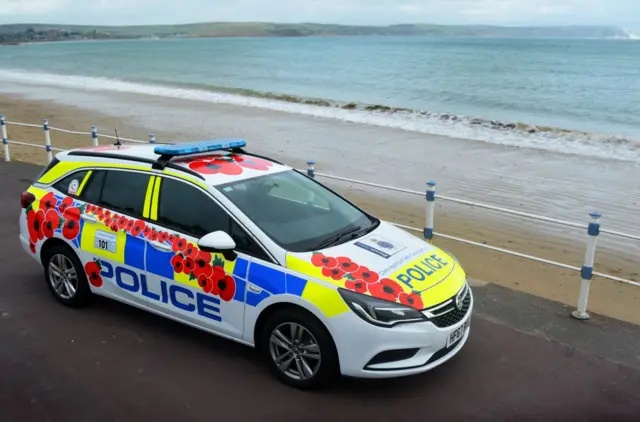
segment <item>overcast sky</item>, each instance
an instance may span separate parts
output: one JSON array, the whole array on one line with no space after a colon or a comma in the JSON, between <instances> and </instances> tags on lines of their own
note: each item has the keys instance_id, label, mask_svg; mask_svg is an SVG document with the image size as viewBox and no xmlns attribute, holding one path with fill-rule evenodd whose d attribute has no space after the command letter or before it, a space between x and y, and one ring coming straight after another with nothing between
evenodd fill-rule
<instances>
[{"instance_id":1,"label":"overcast sky","mask_svg":"<svg viewBox=\"0 0 640 422\"><path fill-rule=\"evenodd\" d=\"M450 24L548 25L573 24L615 25L630 29L640 29L640 0L0 0L0 23L24 23L111 24L157 24L214 21L249 21L312 22L354 24L382 24L423 22L427 23Z\"/></svg>"}]
</instances>

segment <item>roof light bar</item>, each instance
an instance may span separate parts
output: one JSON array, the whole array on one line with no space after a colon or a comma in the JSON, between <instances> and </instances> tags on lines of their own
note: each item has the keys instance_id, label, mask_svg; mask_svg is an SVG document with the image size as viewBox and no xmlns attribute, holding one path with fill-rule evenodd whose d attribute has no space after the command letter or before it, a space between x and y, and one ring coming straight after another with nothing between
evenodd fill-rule
<instances>
[{"instance_id":1,"label":"roof light bar","mask_svg":"<svg viewBox=\"0 0 640 422\"><path fill-rule=\"evenodd\" d=\"M215 139L211 140L203 140L177 144L165 145L160 145L155 147L154 152L157 154L169 157L181 156L202 153L238 148L242 148L246 146L246 141L239 139Z\"/></svg>"}]
</instances>

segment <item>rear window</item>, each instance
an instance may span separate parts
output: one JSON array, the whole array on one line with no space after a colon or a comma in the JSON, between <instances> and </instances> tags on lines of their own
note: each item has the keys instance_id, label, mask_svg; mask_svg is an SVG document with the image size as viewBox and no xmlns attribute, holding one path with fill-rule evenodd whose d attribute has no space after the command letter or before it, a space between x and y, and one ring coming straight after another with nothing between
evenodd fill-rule
<instances>
[{"instance_id":1,"label":"rear window","mask_svg":"<svg viewBox=\"0 0 640 422\"><path fill-rule=\"evenodd\" d=\"M116 170L94 170L90 180L82 193L82 199L88 202L134 217L141 218L143 215L144 203L149 179L149 175L130 171Z\"/></svg>"}]
</instances>

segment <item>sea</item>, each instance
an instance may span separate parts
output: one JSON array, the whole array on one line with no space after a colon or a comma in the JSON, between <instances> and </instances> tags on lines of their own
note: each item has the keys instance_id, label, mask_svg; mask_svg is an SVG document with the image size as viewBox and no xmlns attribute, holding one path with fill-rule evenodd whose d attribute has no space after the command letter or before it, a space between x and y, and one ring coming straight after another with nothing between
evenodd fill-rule
<instances>
[{"instance_id":1,"label":"sea","mask_svg":"<svg viewBox=\"0 0 640 422\"><path fill-rule=\"evenodd\" d=\"M308 38L247 38L159 39L42 43L0 47L0 82L17 86L30 84L95 91L113 91L254 107L406 130L420 133L549 151L565 154L640 163L640 40L562 39L511 39L415 37L312 37Z\"/></svg>"}]
</instances>

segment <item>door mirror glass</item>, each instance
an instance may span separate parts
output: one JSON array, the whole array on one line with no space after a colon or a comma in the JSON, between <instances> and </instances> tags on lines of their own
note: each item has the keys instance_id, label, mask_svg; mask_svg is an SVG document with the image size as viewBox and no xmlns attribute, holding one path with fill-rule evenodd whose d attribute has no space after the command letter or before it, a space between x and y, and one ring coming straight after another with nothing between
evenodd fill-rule
<instances>
[{"instance_id":1,"label":"door mirror glass","mask_svg":"<svg viewBox=\"0 0 640 422\"><path fill-rule=\"evenodd\" d=\"M237 256L234 251L236 244L232 237L224 231L216 231L203 236L198 242L198 246L200 250L212 253L221 253L224 255L225 259L233 261Z\"/></svg>"}]
</instances>

